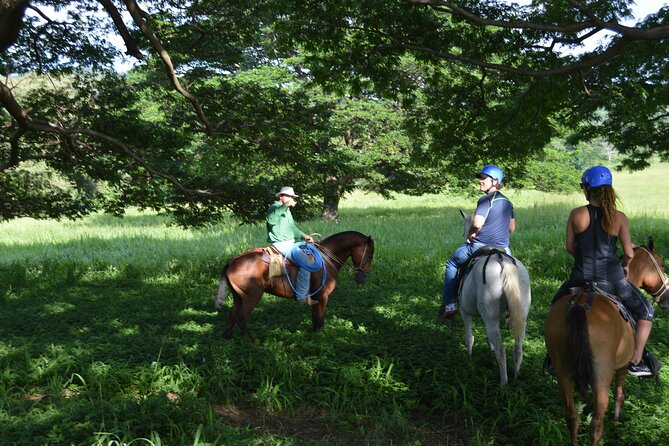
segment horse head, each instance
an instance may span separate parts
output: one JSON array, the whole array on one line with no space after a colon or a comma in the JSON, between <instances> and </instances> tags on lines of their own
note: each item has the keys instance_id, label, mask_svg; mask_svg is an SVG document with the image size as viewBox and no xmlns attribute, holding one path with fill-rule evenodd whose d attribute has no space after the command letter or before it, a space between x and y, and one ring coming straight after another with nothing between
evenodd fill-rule
<instances>
[{"instance_id":1,"label":"horse head","mask_svg":"<svg viewBox=\"0 0 669 446\"><path fill-rule=\"evenodd\" d=\"M639 246L635 247L635 255L630 263L629 268L628 279L638 287L643 289L652 295L653 299L664 309L669 308L669 282L664 271L665 269L665 262L657 253L654 248L654 240L649 236L645 246Z\"/></svg>"},{"instance_id":2,"label":"horse head","mask_svg":"<svg viewBox=\"0 0 669 446\"><path fill-rule=\"evenodd\" d=\"M464 220L464 222L463 235L465 239L467 238L469 234L469 230L471 227L472 216L468 214L461 210L459 210L460 214Z\"/></svg>"},{"instance_id":3,"label":"horse head","mask_svg":"<svg viewBox=\"0 0 669 446\"><path fill-rule=\"evenodd\" d=\"M369 235L364 242L354 248L351 253L355 276L355 280L358 284L362 284L366 279L370 272L374 253L374 241Z\"/></svg>"}]
</instances>

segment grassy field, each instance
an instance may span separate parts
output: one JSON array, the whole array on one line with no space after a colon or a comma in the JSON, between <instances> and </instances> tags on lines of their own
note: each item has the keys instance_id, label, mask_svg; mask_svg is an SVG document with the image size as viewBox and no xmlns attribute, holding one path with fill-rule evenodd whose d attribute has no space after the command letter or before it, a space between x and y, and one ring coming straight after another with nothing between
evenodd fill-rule
<instances>
[{"instance_id":1,"label":"grassy field","mask_svg":"<svg viewBox=\"0 0 669 446\"><path fill-rule=\"evenodd\" d=\"M550 299L570 269L571 259L563 250L564 228L569 209L584 202L581 195L558 196L526 191L508 191L517 211L518 229L512 237L513 253L527 265L532 279L533 304L530 312L521 377L506 387L499 387L497 365L486 344L483 324L477 321L473 357L466 355L462 323L436 325L435 321L443 283L444 262L462 240L462 221L457 209L472 211L474 200L440 196L406 197L388 201L374 195L355 194L342 204L340 223L301 222L303 230L327 235L351 229L372 235L377 247L372 274L362 287L355 284L350 270L343 270L326 315L325 329L311 334L309 309L267 294L251 317L250 328L257 342L251 347L237 330L232 340L221 339L229 304L220 315L212 307L221 267L232 254L265 244L264 227L224 224L204 230L184 230L169 226L166 218L134 212L122 220L98 214L77 222L18 220L0 224L0 445L351 445L563 445L569 442L555 380L541 371L544 356L543 327ZM614 424L610 413L606 418L605 445L662 444L669 436L668 367L661 371L661 386L629 377L622 424ZM641 245L652 234L659 253L669 255L669 213L658 187L669 173L669 165L663 163L638 174L615 174L615 185L621 197L621 208L630 218L633 240ZM665 364L669 364L669 313L658 308L649 347ZM582 404L581 442L587 443L588 404ZM511 341L508 330L504 330L509 358Z\"/></svg>"}]
</instances>

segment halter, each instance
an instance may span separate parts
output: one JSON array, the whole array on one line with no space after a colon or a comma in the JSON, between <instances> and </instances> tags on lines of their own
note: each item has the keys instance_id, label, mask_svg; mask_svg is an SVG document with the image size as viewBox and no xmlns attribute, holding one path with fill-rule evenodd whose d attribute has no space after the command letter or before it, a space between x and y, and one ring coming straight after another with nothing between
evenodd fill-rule
<instances>
[{"instance_id":1,"label":"halter","mask_svg":"<svg viewBox=\"0 0 669 446\"><path fill-rule=\"evenodd\" d=\"M666 276L657 262L654 256L643 246L637 247L642 250L648 254L660 277L662 281L662 283L659 288L655 291L650 293L653 298L657 301L663 294L669 290L668 284L669 282Z\"/></svg>"}]
</instances>

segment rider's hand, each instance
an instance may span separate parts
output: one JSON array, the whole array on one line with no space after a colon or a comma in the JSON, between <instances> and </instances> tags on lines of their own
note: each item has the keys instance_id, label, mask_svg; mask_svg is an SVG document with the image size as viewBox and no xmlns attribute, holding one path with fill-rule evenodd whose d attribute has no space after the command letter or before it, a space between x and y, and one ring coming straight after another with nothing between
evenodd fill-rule
<instances>
[{"instance_id":1,"label":"rider's hand","mask_svg":"<svg viewBox=\"0 0 669 446\"><path fill-rule=\"evenodd\" d=\"M310 243L313 243L314 241L313 237L309 235L305 235L304 238L304 240Z\"/></svg>"}]
</instances>

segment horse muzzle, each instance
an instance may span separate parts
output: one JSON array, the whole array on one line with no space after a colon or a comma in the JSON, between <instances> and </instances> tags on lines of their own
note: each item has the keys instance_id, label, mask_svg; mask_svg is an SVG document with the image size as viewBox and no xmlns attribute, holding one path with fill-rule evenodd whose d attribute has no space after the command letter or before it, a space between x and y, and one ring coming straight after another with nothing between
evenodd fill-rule
<instances>
[{"instance_id":1,"label":"horse muzzle","mask_svg":"<svg viewBox=\"0 0 669 446\"><path fill-rule=\"evenodd\" d=\"M356 283L360 284L364 283L367 278L369 274L369 273L361 269L357 269L359 270L355 270L355 279Z\"/></svg>"},{"instance_id":2,"label":"horse muzzle","mask_svg":"<svg viewBox=\"0 0 669 446\"><path fill-rule=\"evenodd\" d=\"M655 300L661 308L665 309L669 308L669 289L665 289L659 296L655 297Z\"/></svg>"}]
</instances>

